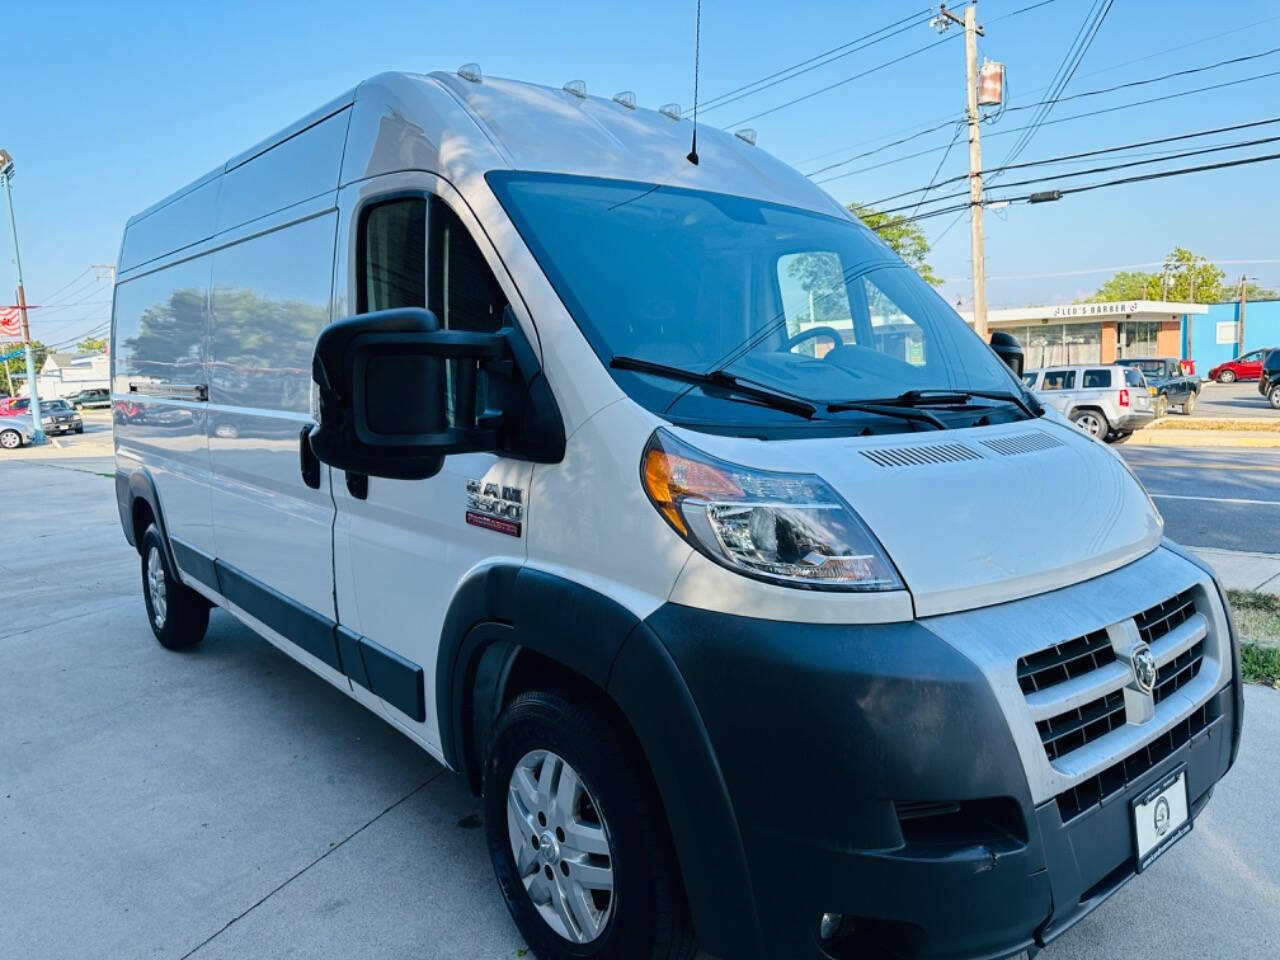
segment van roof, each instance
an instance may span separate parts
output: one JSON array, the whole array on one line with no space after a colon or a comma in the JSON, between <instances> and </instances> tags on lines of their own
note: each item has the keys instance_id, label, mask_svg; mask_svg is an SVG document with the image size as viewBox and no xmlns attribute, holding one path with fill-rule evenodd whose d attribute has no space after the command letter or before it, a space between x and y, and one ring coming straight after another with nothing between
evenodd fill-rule
<instances>
[{"instance_id":1,"label":"van roof","mask_svg":"<svg viewBox=\"0 0 1280 960\"><path fill-rule=\"evenodd\" d=\"M733 133L699 123L697 165L688 160L693 122L599 96L579 96L569 90L503 78L464 79L456 73L386 73L374 76L240 153L129 219L120 267L123 272L209 238L233 226L304 199L296 193L304 187L311 197L385 172L421 169L443 176L466 193L465 183L494 169L551 172L653 183L750 197L838 216L848 215L831 196L793 168ZM232 179L242 184L231 212L220 181ZM131 244L128 235L149 220Z\"/></svg>"}]
</instances>

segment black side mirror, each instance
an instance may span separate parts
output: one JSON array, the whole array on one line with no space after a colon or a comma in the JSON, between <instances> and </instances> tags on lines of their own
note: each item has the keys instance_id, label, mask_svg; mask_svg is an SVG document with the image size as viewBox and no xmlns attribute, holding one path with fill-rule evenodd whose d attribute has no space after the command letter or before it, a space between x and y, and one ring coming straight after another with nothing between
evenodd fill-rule
<instances>
[{"instance_id":1,"label":"black side mirror","mask_svg":"<svg viewBox=\"0 0 1280 960\"><path fill-rule=\"evenodd\" d=\"M536 358L507 307L503 328L493 334L441 329L433 313L421 308L392 309L349 318L330 325L319 335L314 354L312 375L319 392L320 417L308 436L311 448L318 460L336 468L391 479L426 479L441 471L446 455L467 452L500 452L542 462L556 462L564 456L563 422Z\"/></svg>"},{"instance_id":2,"label":"black side mirror","mask_svg":"<svg viewBox=\"0 0 1280 960\"><path fill-rule=\"evenodd\" d=\"M991 333L990 346L1012 371L1020 379L1024 370L1025 355L1022 347L1016 337L1005 331L998 330Z\"/></svg>"}]
</instances>

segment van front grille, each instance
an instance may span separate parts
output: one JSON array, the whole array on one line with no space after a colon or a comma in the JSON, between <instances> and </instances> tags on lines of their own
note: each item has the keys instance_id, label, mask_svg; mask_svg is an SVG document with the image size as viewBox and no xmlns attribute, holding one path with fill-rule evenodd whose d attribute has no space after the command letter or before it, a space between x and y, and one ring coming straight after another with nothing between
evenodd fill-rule
<instances>
[{"instance_id":1,"label":"van front grille","mask_svg":"<svg viewBox=\"0 0 1280 960\"><path fill-rule=\"evenodd\" d=\"M1088 634L1023 657L1018 660L1017 671L1020 688L1027 694L1037 692L1098 669L1116 659L1115 652L1105 629Z\"/></svg>"},{"instance_id":2,"label":"van front grille","mask_svg":"<svg viewBox=\"0 0 1280 960\"><path fill-rule=\"evenodd\" d=\"M1185 651L1172 661L1159 668L1157 675L1157 681L1153 693L1154 703L1159 704L1167 697L1191 681L1198 675L1204 657L1204 644L1202 640L1192 648Z\"/></svg>"},{"instance_id":3,"label":"van front grille","mask_svg":"<svg viewBox=\"0 0 1280 960\"><path fill-rule=\"evenodd\" d=\"M1182 593L1140 613L1134 619L1143 641L1151 645L1191 618L1195 611L1194 595L1190 589Z\"/></svg>"},{"instance_id":4,"label":"van front grille","mask_svg":"<svg viewBox=\"0 0 1280 960\"><path fill-rule=\"evenodd\" d=\"M1215 701L1210 701L1194 711L1161 736L1098 774L1057 795L1056 799L1061 820L1065 823L1079 816L1125 788L1171 755L1204 730L1220 716Z\"/></svg>"},{"instance_id":5,"label":"van front grille","mask_svg":"<svg viewBox=\"0 0 1280 960\"><path fill-rule=\"evenodd\" d=\"M1126 720L1123 690L1116 690L1076 709L1036 723L1047 756L1052 761L1106 735L1124 724Z\"/></svg>"}]
</instances>

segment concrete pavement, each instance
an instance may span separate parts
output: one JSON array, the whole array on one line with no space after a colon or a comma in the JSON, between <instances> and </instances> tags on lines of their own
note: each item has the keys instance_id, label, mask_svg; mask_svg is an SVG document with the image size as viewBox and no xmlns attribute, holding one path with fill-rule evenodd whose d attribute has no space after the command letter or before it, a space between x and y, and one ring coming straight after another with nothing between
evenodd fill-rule
<instances>
[{"instance_id":1,"label":"concrete pavement","mask_svg":"<svg viewBox=\"0 0 1280 960\"><path fill-rule=\"evenodd\" d=\"M0 574L10 602L0 623L0 705L0 957L57 958L408 958L463 960L518 957L523 947L493 882L474 797L400 734L219 611L204 644L187 653L166 652L153 641L142 610L137 559L118 530L108 460L0 461L5 523L0 524ZM1250 687L1241 759L1189 836L1150 870L1046 951L1046 960L1107 957L1271 957L1280 949L1280 846L1271 842L1280 777L1273 746L1280 737L1280 692Z\"/></svg>"}]
</instances>

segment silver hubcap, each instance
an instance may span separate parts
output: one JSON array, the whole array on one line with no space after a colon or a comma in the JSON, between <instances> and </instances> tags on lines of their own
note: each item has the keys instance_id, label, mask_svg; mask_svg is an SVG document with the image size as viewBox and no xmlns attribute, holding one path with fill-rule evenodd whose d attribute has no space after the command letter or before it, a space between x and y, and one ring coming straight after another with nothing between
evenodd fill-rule
<instances>
[{"instance_id":1,"label":"silver hubcap","mask_svg":"<svg viewBox=\"0 0 1280 960\"><path fill-rule=\"evenodd\" d=\"M0 447L8 449L14 449L18 447L20 443L20 437L16 432L10 431L6 431L0 435Z\"/></svg>"},{"instance_id":2,"label":"silver hubcap","mask_svg":"<svg viewBox=\"0 0 1280 960\"><path fill-rule=\"evenodd\" d=\"M557 934L575 943L588 943L601 936L614 906L614 882L608 829L592 796L574 769L557 754L540 749L527 753L515 767L510 778L507 808L510 842L521 881L542 918Z\"/></svg>"},{"instance_id":3,"label":"silver hubcap","mask_svg":"<svg viewBox=\"0 0 1280 960\"><path fill-rule=\"evenodd\" d=\"M1097 417L1091 414L1084 414L1077 419L1076 424L1083 430L1091 435L1096 437L1100 435L1102 431L1102 427L1101 423Z\"/></svg>"},{"instance_id":4,"label":"silver hubcap","mask_svg":"<svg viewBox=\"0 0 1280 960\"><path fill-rule=\"evenodd\" d=\"M163 628L166 619L167 607L165 575L162 558L158 549L153 545L149 550L147 560L147 587L149 594L154 622L157 628Z\"/></svg>"}]
</instances>

